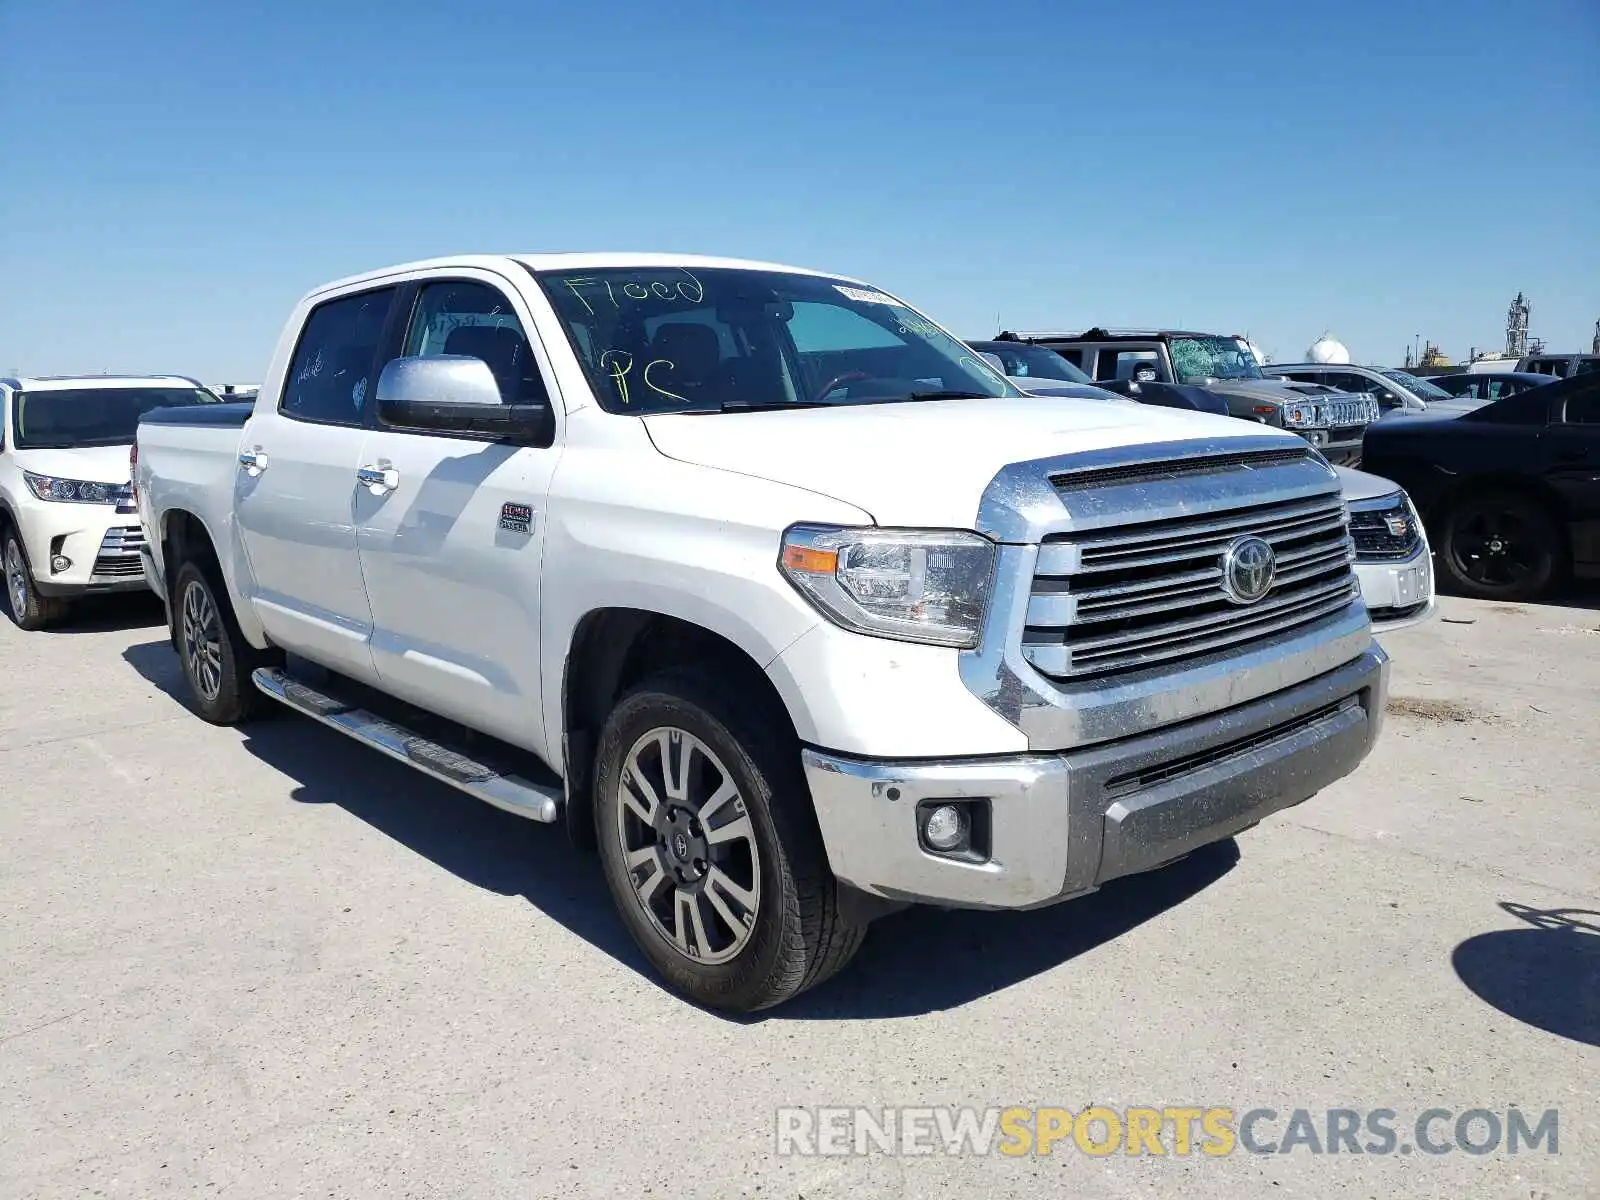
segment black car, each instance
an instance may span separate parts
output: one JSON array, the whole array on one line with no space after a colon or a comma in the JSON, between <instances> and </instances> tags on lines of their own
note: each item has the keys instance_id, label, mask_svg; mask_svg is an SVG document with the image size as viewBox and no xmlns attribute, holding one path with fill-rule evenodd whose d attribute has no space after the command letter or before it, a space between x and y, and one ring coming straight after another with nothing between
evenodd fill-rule
<instances>
[{"instance_id":1,"label":"black car","mask_svg":"<svg viewBox=\"0 0 1600 1200\"><path fill-rule=\"evenodd\" d=\"M1528 372L1503 372L1459 373L1434 377L1428 381L1455 397L1488 402L1497 400L1557 381L1558 376Z\"/></svg>"},{"instance_id":2,"label":"black car","mask_svg":"<svg viewBox=\"0 0 1600 1200\"><path fill-rule=\"evenodd\" d=\"M1095 381L1077 366L1055 351L1045 347L1012 340L976 340L965 343L974 351L997 360L1004 373L1023 387L1031 378L1042 383L1069 383L1110 392L1147 404L1230 415L1226 400L1199 386L1161 383L1152 369L1148 378Z\"/></svg>"},{"instance_id":3,"label":"black car","mask_svg":"<svg viewBox=\"0 0 1600 1200\"><path fill-rule=\"evenodd\" d=\"M1545 595L1568 576L1600 578L1600 373L1549 383L1453 417L1422 416L1375 423L1365 434L1363 468L1400 483L1419 509L1438 557L1441 580L1468 596L1521 601Z\"/></svg>"}]
</instances>

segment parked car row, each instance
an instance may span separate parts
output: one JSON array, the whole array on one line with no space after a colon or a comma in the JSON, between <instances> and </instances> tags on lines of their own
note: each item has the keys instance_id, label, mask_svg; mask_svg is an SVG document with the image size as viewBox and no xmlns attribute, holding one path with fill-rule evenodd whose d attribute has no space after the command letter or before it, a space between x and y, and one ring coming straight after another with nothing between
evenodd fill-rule
<instances>
[{"instance_id":1,"label":"parked car row","mask_svg":"<svg viewBox=\"0 0 1600 1200\"><path fill-rule=\"evenodd\" d=\"M1600 356L1564 355L1522 361L1562 373L1472 371L1426 379L1393 368L1323 363L1269 364L1262 372L1303 385L1372 397L1383 418L1362 428L1358 459L1364 467L1393 477L1390 493L1413 498L1412 520L1430 531L1445 582L1455 591L1477 597L1524 601L1544 596L1568 579L1600 577L1600 453L1587 397L1600 375ZM1069 372L1085 361L1100 374L1136 374L1153 378L1181 373L1173 358L1142 342L1145 334L1119 332L1091 353L1081 339L1039 334L1003 334L1000 342L971 343L986 350L1011 344L1056 348ZM1397 614L1383 600L1389 586L1380 546L1363 540L1355 526L1357 495L1348 487L1359 576L1377 629L1409 623L1427 607ZM1203 393L1217 383L1192 374L1193 390ZM1049 374L1048 366L1036 362L1027 372L1033 380ZM1164 334L1160 346L1197 335ZM1038 393L1040 385L1017 379L1018 384ZM1515 405L1509 401L1524 394L1536 397ZM1248 349L1235 338L1240 357Z\"/></svg>"},{"instance_id":2,"label":"parked car row","mask_svg":"<svg viewBox=\"0 0 1600 1200\"><path fill-rule=\"evenodd\" d=\"M876 916L911 903L1005 909L1053 904L1165 864L1305 800L1361 763L1382 726L1388 670L1354 566L1382 564L1391 591L1371 612L1414 613L1433 598L1427 539L1407 498L1389 481L1333 469L1308 435L1376 414L1331 390L1255 378L1222 340L1156 340L1177 389L1200 377L1275 407L1246 420L1110 394L1035 396L1011 381L1044 376L963 344L897 297L855 279L735 260L652 254L445 258L345 279L309 293L291 313L255 401L229 404L187 381L168 381L171 403L136 408L138 424L112 513L134 502L144 580L165 605L170 638L198 715L226 725L278 703L462 791L593 846L622 922L667 984L696 1003L740 1012L780 1003L842 968ZM8 429L34 437L38 381L17 381L6 393ZM23 532L28 586L57 543ZM82 490L65 461L50 467L84 504L101 494ZM65 454L78 428L58 413L51 426Z\"/></svg>"},{"instance_id":3,"label":"parked car row","mask_svg":"<svg viewBox=\"0 0 1600 1200\"><path fill-rule=\"evenodd\" d=\"M1264 374L1252 350L1241 337L1172 330L1093 329L1080 333L999 333L997 340L1026 343L1051 349L1098 383L1130 382L1196 386L1223 398L1231 415L1298 433L1334 464L1359 465L1362 433L1380 414L1372 398L1313 383L1298 384Z\"/></svg>"}]
</instances>

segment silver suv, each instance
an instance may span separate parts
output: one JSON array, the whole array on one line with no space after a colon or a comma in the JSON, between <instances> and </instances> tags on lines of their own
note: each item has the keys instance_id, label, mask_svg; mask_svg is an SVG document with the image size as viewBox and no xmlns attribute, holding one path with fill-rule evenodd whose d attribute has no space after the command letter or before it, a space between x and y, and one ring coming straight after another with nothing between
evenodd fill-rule
<instances>
[{"instance_id":1,"label":"silver suv","mask_svg":"<svg viewBox=\"0 0 1600 1200\"><path fill-rule=\"evenodd\" d=\"M1370 394L1376 401L1383 415L1401 412L1420 415L1435 405L1473 407L1429 381L1402 370L1371 366L1308 362L1304 363L1272 363L1263 368L1266 374L1298 382L1318 384L1346 392Z\"/></svg>"},{"instance_id":2,"label":"silver suv","mask_svg":"<svg viewBox=\"0 0 1600 1200\"><path fill-rule=\"evenodd\" d=\"M1125 380L1200 386L1224 399L1232 416L1285 428L1300 435L1333 463L1349 466L1359 465L1364 430L1380 413L1371 396L1346 394L1326 386L1296 383L1265 375L1244 338L1184 331L1154 330L1112 330L1096 327L1082 333L1002 333L996 338L1042 345L1056 351L1101 384Z\"/></svg>"}]
</instances>

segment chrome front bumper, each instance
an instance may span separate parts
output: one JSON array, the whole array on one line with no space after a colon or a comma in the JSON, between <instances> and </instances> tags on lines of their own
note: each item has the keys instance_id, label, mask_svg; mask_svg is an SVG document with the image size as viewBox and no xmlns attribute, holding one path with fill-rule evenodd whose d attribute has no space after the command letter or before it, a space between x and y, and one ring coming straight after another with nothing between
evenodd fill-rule
<instances>
[{"instance_id":1,"label":"chrome front bumper","mask_svg":"<svg viewBox=\"0 0 1600 1200\"><path fill-rule=\"evenodd\" d=\"M1379 634L1419 624L1436 612L1436 596L1431 551L1425 541L1415 555L1403 561L1393 562L1356 561L1354 567L1374 633Z\"/></svg>"},{"instance_id":2,"label":"chrome front bumper","mask_svg":"<svg viewBox=\"0 0 1600 1200\"><path fill-rule=\"evenodd\" d=\"M873 762L805 749L804 766L833 871L839 879L880 897L979 908L1029 908L1070 898L1119 877L1148 870L1252 826L1270 813L1298 804L1354 769L1368 753L1382 725L1389 657L1371 641L1359 658L1291 688L1226 710L1128 738L1067 752L991 759ZM990 854L983 862L937 856L919 845L915 814L920 800L970 799L988 802Z\"/></svg>"}]
</instances>

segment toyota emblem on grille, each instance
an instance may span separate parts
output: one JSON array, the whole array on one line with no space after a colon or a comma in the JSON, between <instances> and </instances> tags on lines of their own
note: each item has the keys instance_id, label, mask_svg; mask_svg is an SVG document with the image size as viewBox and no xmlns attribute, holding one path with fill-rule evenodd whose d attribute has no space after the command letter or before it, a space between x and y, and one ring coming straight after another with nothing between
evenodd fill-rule
<instances>
[{"instance_id":1,"label":"toyota emblem on grille","mask_svg":"<svg viewBox=\"0 0 1600 1200\"><path fill-rule=\"evenodd\" d=\"M1223 589L1229 599L1238 604L1252 604L1262 599L1270 589L1274 579L1276 562L1273 547L1263 539L1253 536L1244 536L1233 541L1222 556Z\"/></svg>"}]
</instances>

